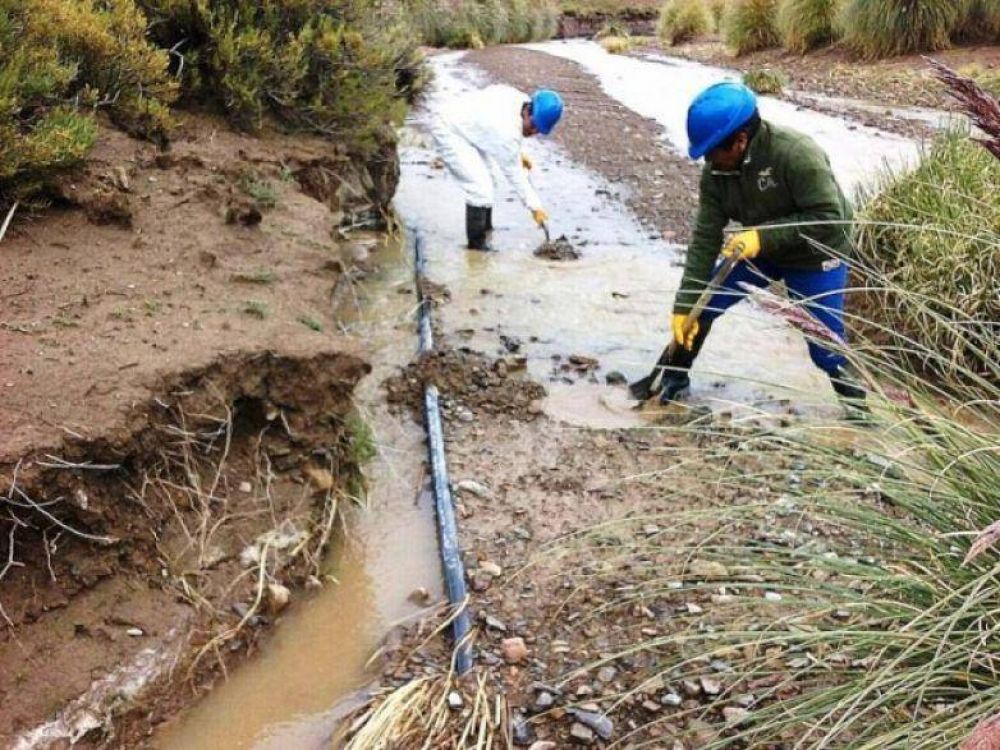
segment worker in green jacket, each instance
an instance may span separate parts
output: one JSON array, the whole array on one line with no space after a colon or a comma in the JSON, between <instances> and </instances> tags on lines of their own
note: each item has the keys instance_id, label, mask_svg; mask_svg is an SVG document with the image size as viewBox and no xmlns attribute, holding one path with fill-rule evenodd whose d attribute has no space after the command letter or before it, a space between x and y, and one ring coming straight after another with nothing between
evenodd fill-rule
<instances>
[{"instance_id":1,"label":"worker in green jacket","mask_svg":"<svg viewBox=\"0 0 1000 750\"><path fill-rule=\"evenodd\" d=\"M715 319L745 296L744 284L763 288L775 280L784 280L791 298L800 299L811 314L842 340L844 335L843 310L848 271L847 262L852 250L852 209L835 179L826 153L807 135L761 120L754 93L739 83L721 83L708 88L695 99L688 112L689 155L694 159L705 157L696 224L688 249L682 283L673 308L672 329L679 347L663 379L662 402L670 402L689 389L689 371L708 334ZM866 391L848 374L844 355L809 340L810 359L828 375L836 393L852 407L861 409ZM719 259L720 250L724 257L739 255L742 261L712 297L698 320L685 328L688 313L707 284ZM724 231L732 221L746 228L725 238Z\"/></svg>"}]
</instances>

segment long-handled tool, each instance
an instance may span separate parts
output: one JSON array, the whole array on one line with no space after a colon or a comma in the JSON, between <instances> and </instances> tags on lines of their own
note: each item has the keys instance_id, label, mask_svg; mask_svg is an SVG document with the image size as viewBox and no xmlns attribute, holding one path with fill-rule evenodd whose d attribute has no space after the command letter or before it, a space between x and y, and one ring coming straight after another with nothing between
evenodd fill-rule
<instances>
[{"instance_id":1,"label":"long-handled tool","mask_svg":"<svg viewBox=\"0 0 1000 750\"><path fill-rule=\"evenodd\" d=\"M661 389L661 382L662 374L669 365L679 345L676 338L672 336L670 342L661 354L656 364L649 375L629 385L630 394L637 400L644 401L656 395ZM726 259L697 299L685 321L683 332L686 338L693 323L698 320L712 296L725 281L741 259L738 253Z\"/></svg>"},{"instance_id":2,"label":"long-handled tool","mask_svg":"<svg viewBox=\"0 0 1000 750\"><path fill-rule=\"evenodd\" d=\"M550 236L550 232L546 222L542 222L540 225L543 231L545 236L545 241L548 245L551 241Z\"/></svg>"}]
</instances>

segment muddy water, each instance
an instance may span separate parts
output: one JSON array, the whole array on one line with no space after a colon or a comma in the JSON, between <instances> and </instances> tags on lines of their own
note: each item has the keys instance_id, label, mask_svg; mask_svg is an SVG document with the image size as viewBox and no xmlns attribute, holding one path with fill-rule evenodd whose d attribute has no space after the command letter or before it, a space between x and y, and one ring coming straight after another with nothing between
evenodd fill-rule
<instances>
[{"instance_id":1,"label":"muddy water","mask_svg":"<svg viewBox=\"0 0 1000 750\"><path fill-rule=\"evenodd\" d=\"M550 214L553 235L566 234L582 253L581 260L560 262L537 259L532 252L543 239L525 209L506 193L495 208L494 253L471 253L464 250L463 198L453 179L435 164L433 144L422 128L438 107L457 92L483 82L453 54L436 58L436 90L412 125L403 154L403 179L395 202L400 211L426 233L431 278L449 288L453 300L440 311L451 340L491 354L506 354L504 340L519 340L531 374L545 383L550 392L546 412L570 426L619 427L637 423L639 416L631 410L623 386L605 386L605 376L616 370L631 379L646 373L666 342L669 311L680 276L683 248L670 245L643 227L622 204L621 188L574 164L552 144L534 138L526 146L537 162L532 178ZM822 416L838 414L835 398L825 377L810 364L803 338L780 321L743 302L718 322L693 374L693 401L739 416L766 414ZM587 377L565 372L562 365L573 353L598 358L601 367ZM871 139L884 135L850 130L843 126L844 152L868 147ZM589 43L553 43L536 46L546 50L601 50ZM907 152L909 143L885 134L885 153ZM665 80L673 75L664 65L636 61ZM829 129L832 118L816 113L816 122ZM869 160L868 174L879 165Z\"/></svg>"},{"instance_id":2,"label":"muddy water","mask_svg":"<svg viewBox=\"0 0 1000 750\"><path fill-rule=\"evenodd\" d=\"M425 587L436 600L442 596L432 507L415 503L423 478L424 448L422 430L408 419L390 415L381 403L380 384L389 373L412 358L416 343L412 313L415 297L398 292L412 290L412 270L397 242L382 246L375 258L385 270L359 290L356 311L347 329L364 340L375 369L355 394L357 405L375 434L380 453L366 471L372 483L367 508L350 512L346 531L336 540L329 571L332 581L312 598L292 608L258 657L231 673L230 678L157 738L156 747L166 750L272 750L325 748L337 718L345 707L343 699L372 681L364 666L383 636L393 624L420 611L407 597L417 588Z\"/></svg>"},{"instance_id":3,"label":"muddy water","mask_svg":"<svg viewBox=\"0 0 1000 750\"><path fill-rule=\"evenodd\" d=\"M571 41L526 45L532 49L576 61L599 79L605 92L639 114L657 121L664 127L664 136L681 153L687 153L686 112L689 103L698 92L714 83L739 79L738 72L660 55L648 55L642 59L609 54L598 45L591 42ZM873 170L885 165L891 168L898 168L915 160L918 154L917 144L908 139L797 106L776 98L760 97L761 114L765 119L809 134L826 150L838 179L848 194L872 175Z\"/></svg>"}]
</instances>

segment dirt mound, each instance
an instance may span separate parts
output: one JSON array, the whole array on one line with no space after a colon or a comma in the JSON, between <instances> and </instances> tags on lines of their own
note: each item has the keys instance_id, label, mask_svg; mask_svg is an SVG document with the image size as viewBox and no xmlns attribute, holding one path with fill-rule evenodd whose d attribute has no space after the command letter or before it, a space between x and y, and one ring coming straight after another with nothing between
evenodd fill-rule
<instances>
[{"instance_id":1,"label":"dirt mound","mask_svg":"<svg viewBox=\"0 0 1000 750\"><path fill-rule=\"evenodd\" d=\"M534 420L542 411L539 401L547 394L543 386L516 373L524 367L523 359L494 359L463 349L448 349L431 352L405 368L402 373L385 381L388 402L408 406L417 415L422 414L425 384L434 384L440 392L444 420L472 421L479 415L506 415L525 421Z\"/></svg>"},{"instance_id":2,"label":"dirt mound","mask_svg":"<svg viewBox=\"0 0 1000 750\"><path fill-rule=\"evenodd\" d=\"M4 516L0 524L0 557L12 564L0 567L0 614L9 626L0 631L0 672L15 677L0 686L0 744L7 746L38 731L39 723L79 696L89 696L43 730L53 733L101 732L113 706L119 714L129 706L116 701L144 690L150 703L135 721L146 727L190 696L178 685L189 677L196 691L207 685L225 662L246 654L278 609L269 595L318 575L321 556L332 529L338 501L356 477L350 412L352 387L369 368L355 357L329 354L302 360L265 354L233 356L169 379L162 392L138 410L131 428L99 441L67 441L57 454L26 457L15 465L0 467Z\"/></svg>"},{"instance_id":3,"label":"dirt mound","mask_svg":"<svg viewBox=\"0 0 1000 750\"><path fill-rule=\"evenodd\" d=\"M580 252L576 250L565 235L563 235L553 241L548 241L541 244L534 252L535 256L558 261L567 260L575 260L581 257Z\"/></svg>"}]
</instances>

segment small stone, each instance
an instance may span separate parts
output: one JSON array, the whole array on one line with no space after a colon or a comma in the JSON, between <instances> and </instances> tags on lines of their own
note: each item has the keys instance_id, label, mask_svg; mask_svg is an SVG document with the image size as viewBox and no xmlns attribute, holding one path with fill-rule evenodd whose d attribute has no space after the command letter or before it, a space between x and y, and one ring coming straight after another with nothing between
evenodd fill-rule
<instances>
[{"instance_id":1,"label":"small stone","mask_svg":"<svg viewBox=\"0 0 1000 750\"><path fill-rule=\"evenodd\" d=\"M604 714L597 711L589 711L577 709L570 709L570 714L579 722L585 725L596 732L599 737L604 740L610 740L614 733L614 729L612 721Z\"/></svg>"},{"instance_id":2,"label":"small stone","mask_svg":"<svg viewBox=\"0 0 1000 750\"><path fill-rule=\"evenodd\" d=\"M732 673L734 670L730 664L722 660L712 660L709 667L715 672L720 673Z\"/></svg>"},{"instance_id":3,"label":"small stone","mask_svg":"<svg viewBox=\"0 0 1000 750\"><path fill-rule=\"evenodd\" d=\"M749 710L739 707L731 706L727 706L722 709L723 716L727 724L734 725L743 722L749 715Z\"/></svg>"},{"instance_id":4,"label":"small stone","mask_svg":"<svg viewBox=\"0 0 1000 750\"><path fill-rule=\"evenodd\" d=\"M684 680L682 683L682 688L684 692L688 697L695 698L701 696L701 688L699 684L690 680Z\"/></svg>"},{"instance_id":5,"label":"small stone","mask_svg":"<svg viewBox=\"0 0 1000 750\"><path fill-rule=\"evenodd\" d=\"M421 606L425 606L429 604L431 600L431 593L424 587L419 587L412 591L407 598L412 603Z\"/></svg>"},{"instance_id":6,"label":"small stone","mask_svg":"<svg viewBox=\"0 0 1000 750\"><path fill-rule=\"evenodd\" d=\"M660 529L657 525L653 524L643 525L642 532L645 536L653 536L659 533Z\"/></svg>"},{"instance_id":7,"label":"small stone","mask_svg":"<svg viewBox=\"0 0 1000 750\"><path fill-rule=\"evenodd\" d=\"M544 408L543 403L540 399L535 399L530 402L528 406L528 412L533 415L540 415L544 412Z\"/></svg>"},{"instance_id":8,"label":"small stone","mask_svg":"<svg viewBox=\"0 0 1000 750\"><path fill-rule=\"evenodd\" d=\"M734 697L734 701L740 708L751 709L756 703L756 698L751 694L742 694Z\"/></svg>"},{"instance_id":9,"label":"small stone","mask_svg":"<svg viewBox=\"0 0 1000 750\"><path fill-rule=\"evenodd\" d=\"M238 487L239 491L245 494L248 494L252 492L252 484L248 481L242 481Z\"/></svg>"},{"instance_id":10,"label":"small stone","mask_svg":"<svg viewBox=\"0 0 1000 750\"><path fill-rule=\"evenodd\" d=\"M643 709L649 713L653 714L658 713L661 709L661 705L655 702L650 700L645 700L642 704Z\"/></svg>"},{"instance_id":11,"label":"small stone","mask_svg":"<svg viewBox=\"0 0 1000 750\"><path fill-rule=\"evenodd\" d=\"M504 639L501 643L501 650L505 661L509 664L520 664L528 657L528 649L523 639L519 637Z\"/></svg>"},{"instance_id":12,"label":"small stone","mask_svg":"<svg viewBox=\"0 0 1000 750\"><path fill-rule=\"evenodd\" d=\"M137 627L131 627L126 630L126 634L131 637L140 637L144 636L144 631Z\"/></svg>"},{"instance_id":13,"label":"small stone","mask_svg":"<svg viewBox=\"0 0 1000 750\"><path fill-rule=\"evenodd\" d=\"M529 750L556 750L557 746L555 742L549 741L535 741L529 748Z\"/></svg>"},{"instance_id":14,"label":"small stone","mask_svg":"<svg viewBox=\"0 0 1000 750\"><path fill-rule=\"evenodd\" d=\"M489 561L484 561L479 564L479 570L483 573L491 577L496 578L502 576L502 568L496 563Z\"/></svg>"},{"instance_id":15,"label":"small stone","mask_svg":"<svg viewBox=\"0 0 1000 750\"><path fill-rule=\"evenodd\" d=\"M618 671L613 666L605 666L598 671L597 678L601 683L609 683L613 681Z\"/></svg>"},{"instance_id":16,"label":"small stone","mask_svg":"<svg viewBox=\"0 0 1000 750\"><path fill-rule=\"evenodd\" d=\"M722 684L717 680L703 676L700 680L700 686L706 695L715 696L719 695L722 690Z\"/></svg>"},{"instance_id":17,"label":"small stone","mask_svg":"<svg viewBox=\"0 0 1000 750\"><path fill-rule=\"evenodd\" d=\"M534 730L530 723L522 716L516 716L513 721L513 741L516 746L529 746L534 740L536 735Z\"/></svg>"},{"instance_id":18,"label":"small stone","mask_svg":"<svg viewBox=\"0 0 1000 750\"><path fill-rule=\"evenodd\" d=\"M673 692L669 692L660 697L660 703L669 707L678 707L682 704L682 700L681 696Z\"/></svg>"},{"instance_id":19,"label":"small stone","mask_svg":"<svg viewBox=\"0 0 1000 750\"><path fill-rule=\"evenodd\" d=\"M575 695L580 698L592 696L594 693L594 689L590 685L586 684L582 684L575 690Z\"/></svg>"},{"instance_id":20,"label":"small stone","mask_svg":"<svg viewBox=\"0 0 1000 750\"><path fill-rule=\"evenodd\" d=\"M771 602L780 602L782 599L781 593L769 591L764 593L764 600Z\"/></svg>"},{"instance_id":21,"label":"small stone","mask_svg":"<svg viewBox=\"0 0 1000 750\"><path fill-rule=\"evenodd\" d=\"M451 691L448 695L448 701L449 707L453 710L458 710L462 708L464 704L462 697L457 691Z\"/></svg>"},{"instance_id":22,"label":"small stone","mask_svg":"<svg viewBox=\"0 0 1000 750\"><path fill-rule=\"evenodd\" d=\"M486 628L504 632L508 631L506 625L498 619L492 616L486 616L485 622Z\"/></svg>"},{"instance_id":23,"label":"small stone","mask_svg":"<svg viewBox=\"0 0 1000 750\"><path fill-rule=\"evenodd\" d=\"M730 575L726 566L714 561L696 560L691 562L688 571L691 576L698 578L724 578Z\"/></svg>"},{"instance_id":24,"label":"small stone","mask_svg":"<svg viewBox=\"0 0 1000 750\"><path fill-rule=\"evenodd\" d=\"M554 696L545 690L536 697L533 708L535 712L540 713L548 710L553 707L555 700Z\"/></svg>"},{"instance_id":25,"label":"small stone","mask_svg":"<svg viewBox=\"0 0 1000 750\"><path fill-rule=\"evenodd\" d=\"M700 606L694 603L690 602L686 604L687 613L692 614L700 614L704 611Z\"/></svg>"},{"instance_id":26,"label":"small stone","mask_svg":"<svg viewBox=\"0 0 1000 750\"><path fill-rule=\"evenodd\" d=\"M473 480L462 480L456 484L456 490L460 492L466 492L487 500L492 496L492 492L489 488L482 484Z\"/></svg>"},{"instance_id":27,"label":"small stone","mask_svg":"<svg viewBox=\"0 0 1000 750\"><path fill-rule=\"evenodd\" d=\"M627 379L625 375L619 371L615 370L607 373L605 377L606 383L610 385L627 384Z\"/></svg>"},{"instance_id":28,"label":"small stone","mask_svg":"<svg viewBox=\"0 0 1000 750\"><path fill-rule=\"evenodd\" d=\"M575 743L583 745L589 745L593 743L595 739L594 732L586 726L578 722L574 722L571 727L570 732L570 736Z\"/></svg>"},{"instance_id":29,"label":"small stone","mask_svg":"<svg viewBox=\"0 0 1000 750\"><path fill-rule=\"evenodd\" d=\"M832 615L833 618L839 620L846 620L850 618L851 614L848 610L838 609Z\"/></svg>"},{"instance_id":30,"label":"small stone","mask_svg":"<svg viewBox=\"0 0 1000 750\"><path fill-rule=\"evenodd\" d=\"M286 608L290 600L290 592L288 588L280 584L274 583L267 586L267 601L268 609L272 615L278 614Z\"/></svg>"},{"instance_id":31,"label":"small stone","mask_svg":"<svg viewBox=\"0 0 1000 750\"><path fill-rule=\"evenodd\" d=\"M787 662L788 668L795 670L799 670L804 669L811 665L811 661L807 658L803 657L799 657L791 660Z\"/></svg>"}]
</instances>

